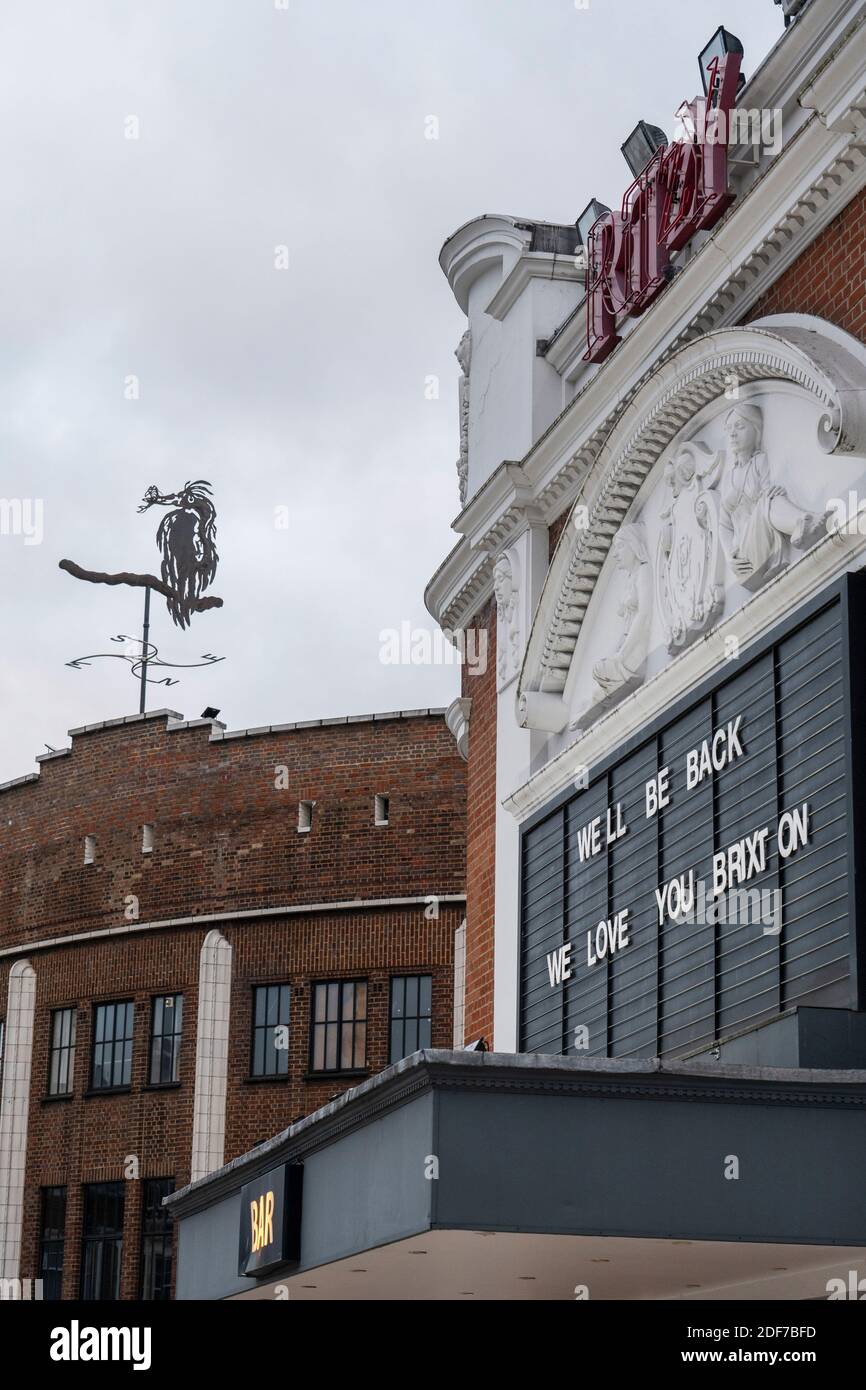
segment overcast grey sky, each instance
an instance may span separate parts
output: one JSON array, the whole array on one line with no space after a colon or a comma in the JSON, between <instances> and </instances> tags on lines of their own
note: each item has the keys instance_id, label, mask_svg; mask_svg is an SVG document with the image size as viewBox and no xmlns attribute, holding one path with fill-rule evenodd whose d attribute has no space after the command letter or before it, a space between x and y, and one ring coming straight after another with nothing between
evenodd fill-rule
<instances>
[{"instance_id":1,"label":"overcast grey sky","mask_svg":"<svg viewBox=\"0 0 866 1390\"><path fill-rule=\"evenodd\" d=\"M192 718L213 703L231 727L448 703L458 691L456 666L382 665L379 633L405 622L430 628L422 597L425 584L456 539L458 433L454 349L465 325L436 261L441 244L456 226L485 211L572 222L593 194L613 205L629 178L618 147L639 117L673 130L672 111L700 87L695 54L722 21L744 41L748 75L782 33L781 11L769 0L594 0L583 10L571 0L78 0L7 0L0 21L0 166L5 194L0 229L4 329L0 351L0 497L44 501L43 543L0 534L0 700L0 781L30 772L44 746L65 747L67 728L137 711L138 688L120 661L70 671L66 660L111 648L110 636L140 631L141 591L80 584L56 568L64 555L93 569L155 571L157 509L139 517L135 509L149 483L173 492L187 479L210 478L217 503L222 610L198 615L186 634L173 629L162 599L154 602L152 635L165 655L185 662L212 651L227 659L167 691L151 686L150 708L167 705ZM275 269L275 246L289 248L289 269ZM439 400L424 397L429 375L441 379ZM439 140L424 138L429 115L439 118ZM139 400L124 395L128 377L139 378ZM273 524L277 507L288 508L288 528Z\"/></svg>"}]
</instances>

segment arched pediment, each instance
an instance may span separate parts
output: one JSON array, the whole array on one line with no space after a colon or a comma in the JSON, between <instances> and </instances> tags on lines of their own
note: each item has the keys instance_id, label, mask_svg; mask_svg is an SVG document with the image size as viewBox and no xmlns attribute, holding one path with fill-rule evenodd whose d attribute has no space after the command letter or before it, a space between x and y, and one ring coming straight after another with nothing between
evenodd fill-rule
<instances>
[{"instance_id":1,"label":"arched pediment","mask_svg":"<svg viewBox=\"0 0 866 1390\"><path fill-rule=\"evenodd\" d=\"M846 492L861 475L866 454L866 350L855 339L819 319L797 315L767 319L754 326L721 330L688 345L662 365L642 386L617 421L591 467L553 557L533 623L518 686L518 720L523 725L558 733L567 724L583 728L647 678L649 643L666 645L666 662L825 535L825 498ZM830 472L819 466L830 455L841 456ZM575 670L579 649L583 671Z\"/></svg>"}]
</instances>

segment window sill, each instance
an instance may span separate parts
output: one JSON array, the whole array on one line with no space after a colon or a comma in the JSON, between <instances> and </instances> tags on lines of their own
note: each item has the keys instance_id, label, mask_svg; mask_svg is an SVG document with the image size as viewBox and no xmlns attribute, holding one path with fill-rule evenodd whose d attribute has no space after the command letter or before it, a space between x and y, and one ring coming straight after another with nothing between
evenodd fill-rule
<instances>
[{"instance_id":1,"label":"window sill","mask_svg":"<svg viewBox=\"0 0 866 1390\"><path fill-rule=\"evenodd\" d=\"M142 1091L167 1091L180 1089L182 1085L181 1081L174 1081L170 1082L148 1083L142 1086Z\"/></svg>"},{"instance_id":2,"label":"window sill","mask_svg":"<svg viewBox=\"0 0 866 1390\"><path fill-rule=\"evenodd\" d=\"M90 1089L84 1092L84 1098L87 1099L131 1094L132 1086L128 1085L118 1087Z\"/></svg>"},{"instance_id":3,"label":"window sill","mask_svg":"<svg viewBox=\"0 0 866 1390\"><path fill-rule=\"evenodd\" d=\"M75 1099L74 1091L68 1093L46 1094L41 1097L41 1104L51 1104L61 1102L69 1102Z\"/></svg>"},{"instance_id":4,"label":"window sill","mask_svg":"<svg viewBox=\"0 0 866 1390\"><path fill-rule=\"evenodd\" d=\"M351 1078L361 1078L370 1076L372 1070L368 1067L354 1069L311 1071L306 1074L303 1079L308 1083Z\"/></svg>"},{"instance_id":5,"label":"window sill","mask_svg":"<svg viewBox=\"0 0 866 1390\"><path fill-rule=\"evenodd\" d=\"M270 1083L275 1084L284 1084L292 1080L291 1074L281 1074L279 1075L248 1075L243 1078L243 1083L257 1085Z\"/></svg>"}]
</instances>

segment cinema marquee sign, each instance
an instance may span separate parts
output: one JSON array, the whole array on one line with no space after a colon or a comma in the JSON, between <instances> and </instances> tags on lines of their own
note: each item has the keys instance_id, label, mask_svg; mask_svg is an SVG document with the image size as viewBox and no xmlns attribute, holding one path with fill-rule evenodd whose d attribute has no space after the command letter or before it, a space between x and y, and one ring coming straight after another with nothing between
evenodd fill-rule
<instances>
[{"instance_id":1,"label":"cinema marquee sign","mask_svg":"<svg viewBox=\"0 0 866 1390\"><path fill-rule=\"evenodd\" d=\"M701 919L715 921L742 911L769 934L780 931L779 890L747 897L736 890L766 873L771 834L775 834L779 859L786 860L809 840L809 806L805 801L798 809L782 811L777 828L765 825L750 831L712 855L712 880L709 896L702 881L696 884L694 867L675 875L654 889L660 928L667 921L679 923ZM685 789L691 790L707 777L720 772L736 758L744 756L741 714L685 755L682 773ZM578 863L586 862L630 833L621 800L576 830ZM586 964L589 969L629 946L629 907L623 907L586 932ZM667 766L658 769L644 785L645 819L652 819L670 805L673 792L672 769ZM546 956L551 989L562 984L573 976L571 941Z\"/></svg>"},{"instance_id":2,"label":"cinema marquee sign","mask_svg":"<svg viewBox=\"0 0 866 1390\"><path fill-rule=\"evenodd\" d=\"M710 65L707 96L683 107L681 113L689 138L671 143L657 151L624 195L620 212L608 212L593 225L588 240L587 349L584 360L601 363L619 341L615 328L620 317L643 314L674 273L669 259L699 231L709 229L717 222L734 198L728 187L728 121L736 95L742 55L733 52Z\"/></svg>"},{"instance_id":3,"label":"cinema marquee sign","mask_svg":"<svg viewBox=\"0 0 866 1390\"><path fill-rule=\"evenodd\" d=\"M860 781L859 732L851 721L852 623L860 622L862 581L851 577L784 627L758 655L726 663L716 678L599 766L587 787L564 794L529 822L522 835L520 1020L521 1050L604 1056L682 1055L761 1023L796 1005L857 1008L859 997L854 828Z\"/></svg>"},{"instance_id":4,"label":"cinema marquee sign","mask_svg":"<svg viewBox=\"0 0 866 1390\"><path fill-rule=\"evenodd\" d=\"M245 1276L260 1276L285 1263L296 1263L300 1257L301 1202L303 1169L298 1163L275 1168L260 1178L244 1186L241 1193L238 1274Z\"/></svg>"}]
</instances>

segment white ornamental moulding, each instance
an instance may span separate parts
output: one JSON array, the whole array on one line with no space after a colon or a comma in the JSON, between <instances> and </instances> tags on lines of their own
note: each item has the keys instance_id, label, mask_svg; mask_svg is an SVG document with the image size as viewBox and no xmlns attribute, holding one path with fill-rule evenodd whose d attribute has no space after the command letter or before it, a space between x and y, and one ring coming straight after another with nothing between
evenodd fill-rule
<instances>
[{"instance_id":1,"label":"white ornamental moulding","mask_svg":"<svg viewBox=\"0 0 866 1390\"><path fill-rule=\"evenodd\" d=\"M457 697L448 708L445 715L445 721L448 728L455 740L459 754L464 761L468 761L469 731L472 699L468 697Z\"/></svg>"},{"instance_id":2,"label":"white ornamental moulding","mask_svg":"<svg viewBox=\"0 0 866 1390\"><path fill-rule=\"evenodd\" d=\"M722 397L731 382L790 381L821 407L816 440L824 454L866 454L866 356L858 344L833 326L803 315L748 328L726 329L692 343L656 371L631 402L610 433L585 481L580 500L588 525L566 525L551 564L532 627L517 692L519 724L556 733L566 726L567 712L563 697L583 621L610 548L651 470L684 427L706 405Z\"/></svg>"}]
</instances>

